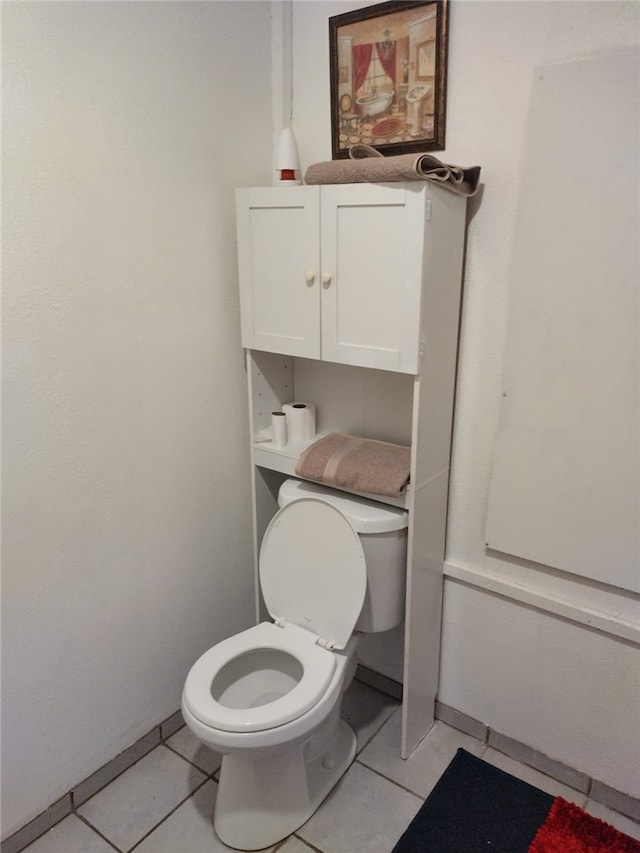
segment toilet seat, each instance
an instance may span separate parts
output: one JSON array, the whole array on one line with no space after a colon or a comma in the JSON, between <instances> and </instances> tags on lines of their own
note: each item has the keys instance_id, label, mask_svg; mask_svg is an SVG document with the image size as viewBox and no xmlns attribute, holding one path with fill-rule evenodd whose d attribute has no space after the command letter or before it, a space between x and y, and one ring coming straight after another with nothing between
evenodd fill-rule
<instances>
[{"instance_id":1,"label":"toilet seat","mask_svg":"<svg viewBox=\"0 0 640 853\"><path fill-rule=\"evenodd\" d=\"M272 623L264 622L217 644L198 659L187 676L182 698L189 711L202 723L213 728L233 732L253 732L277 727L301 716L318 702L330 683L336 666L335 655L315 643L315 638L311 633L292 625L279 626ZM224 666L241 657L262 649L271 649L289 654L301 664L303 673L297 684L285 695L269 703L249 708L226 707L214 699L211 690L214 679Z\"/></svg>"},{"instance_id":2,"label":"toilet seat","mask_svg":"<svg viewBox=\"0 0 640 853\"><path fill-rule=\"evenodd\" d=\"M336 507L319 498L305 497L291 502L281 508L272 519L263 537L259 563L260 584L265 603L272 617L300 627L315 634L327 648L344 649L352 634L363 605L367 584L366 560L359 536L349 519Z\"/></svg>"},{"instance_id":3,"label":"toilet seat","mask_svg":"<svg viewBox=\"0 0 640 853\"><path fill-rule=\"evenodd\" d=\"M317 704L328 688L336 667L336 659L331 649L344 649L349 641L363 605L367 582L365 557L358 534L347 517L331 504L317 498L302 498L281 508L272 519L263 537L259 569L261 588L266 605L276 624L265 622L221 642L200 657L187 675L182 699L189 712L204 725L227 732L254 732L276 728L303 715ZM226 666L230 690L237 687L248 707L235 701L221 702L212 695L216 679ZM247 697L264 674L271 672L285 692L270 701L258 689L254 708ZM293 660L278 661L264 670L259 655L261 651L281 652ZM296 662L301 671L297 674L285 673L287 666ZM236 673L227 668L237 661Z\"/></svg>"}]
</instances>

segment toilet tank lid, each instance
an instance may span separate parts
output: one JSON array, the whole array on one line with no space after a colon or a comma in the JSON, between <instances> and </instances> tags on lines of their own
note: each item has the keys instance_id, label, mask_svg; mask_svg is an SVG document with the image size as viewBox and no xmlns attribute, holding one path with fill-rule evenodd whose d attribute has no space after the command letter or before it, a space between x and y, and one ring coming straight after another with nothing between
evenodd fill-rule
<instances>
[{"instance_id":1,"label":"toilet tank lid","mask_svg":"<svg viewBox=\"0 0 640 853\"><path fill-rule=\"evenodd\" d=\"M278 505L282 507L297 499L306 498L313 498L325 500L346 516L358 533L373 534L402 530L408 526L408 512L402 509L386 506L380 503L347 493L331 489L315 483L290 478L284 481L280 488L278 496Z\"/></svg>"}]
</instances>

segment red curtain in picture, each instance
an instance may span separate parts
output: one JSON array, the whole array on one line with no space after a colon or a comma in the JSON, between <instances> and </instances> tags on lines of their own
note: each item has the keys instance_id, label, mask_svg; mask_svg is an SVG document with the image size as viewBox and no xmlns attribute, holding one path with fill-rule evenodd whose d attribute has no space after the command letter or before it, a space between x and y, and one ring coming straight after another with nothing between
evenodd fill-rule
<instances>
[{"instance_id":1,"label":"red curtain in picture","mask_svg":"<svg viewBox=\"0 0 640 853\"><path fill-rule=\"evenodd\" d=\"M354 94L358 91L365 81L371 60L373 44L364 44L353 46L353 64L355 88L354 89Z\"/></svg>"},{"instance_id":2,"label":"red curtain in picture","mask_svg":"<svg viewBox=\"0 0 640 853\"><path fill-rule=\"evenodd\" d=\"M376 46L379 58L385 72L390 78L395 88L396 77L395 79L396 69L396 41L391 42L387 42L377 43Z\"/></svg>"}]
</instances>

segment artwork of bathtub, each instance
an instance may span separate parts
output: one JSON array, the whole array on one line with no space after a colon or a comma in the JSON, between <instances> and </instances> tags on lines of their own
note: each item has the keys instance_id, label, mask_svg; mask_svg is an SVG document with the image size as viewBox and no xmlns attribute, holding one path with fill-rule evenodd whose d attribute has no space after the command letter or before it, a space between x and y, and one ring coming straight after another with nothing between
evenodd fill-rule
<instances>
[{"instance_id":1,"label":"artwork of bathtub","mask_svg":"<svg viewBox=\"0 0 640 853\"><path fill-rule=\"evenodd\" d=\"M386 90L367 95L356 99L356 104L361 118L374 117L387 111L391 105L394 94L394 90Z\"/></svg>"}]
</instances>

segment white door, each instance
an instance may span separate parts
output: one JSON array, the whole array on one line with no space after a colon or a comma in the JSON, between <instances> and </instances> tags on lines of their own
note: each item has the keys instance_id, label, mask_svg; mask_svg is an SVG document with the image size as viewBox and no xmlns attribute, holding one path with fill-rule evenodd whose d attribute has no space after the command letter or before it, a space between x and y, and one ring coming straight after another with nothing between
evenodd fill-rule
<instances>
[{"instance_id":1,"label":"white door","mask_svg":"<svg viewBox=\"0 0 640 853\"><path fill-rule=\"evenodd\" d=\"M321 187L322 358L329 361L409 373L419 373L419 338L426 193L425 185L387 184L356 184Z\"/></svg>"},{"instance_id":2,"label":"white door","mask_svg":"<svg viewBox=\"0 0 640 853\"><path fill-rule=\"evenodd\" d=\"M244 347L308 358L320 358L319 213L318 187L284 187L239 189L236 196L242 343Z\"/></svg>"}]
</instances>

